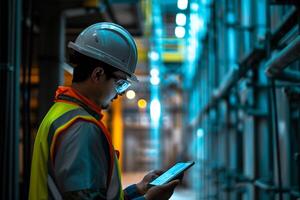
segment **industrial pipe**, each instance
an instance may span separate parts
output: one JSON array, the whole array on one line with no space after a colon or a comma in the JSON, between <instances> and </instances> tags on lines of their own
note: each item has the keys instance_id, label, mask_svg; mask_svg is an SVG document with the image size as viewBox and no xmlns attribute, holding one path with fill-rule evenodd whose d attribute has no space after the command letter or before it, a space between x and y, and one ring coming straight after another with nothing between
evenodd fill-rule
<instances>
[{"instance_id":1,"label":"industrial pipe","mask_svg":"<svg viewBox=\"0 0 300 200\"><path fill-rule=\"evenodd\" d=\"M290 70L288 73L284 72L283 71L288 65L300 58L300 36L297 36L292 42L276 55L272 58L266 63L266 68L265 73L268 77L277 79L281 79L281 77L285 80L289 80L295 82L300 82L300 74L299 72Z\"/></svg>"}]
</instances>

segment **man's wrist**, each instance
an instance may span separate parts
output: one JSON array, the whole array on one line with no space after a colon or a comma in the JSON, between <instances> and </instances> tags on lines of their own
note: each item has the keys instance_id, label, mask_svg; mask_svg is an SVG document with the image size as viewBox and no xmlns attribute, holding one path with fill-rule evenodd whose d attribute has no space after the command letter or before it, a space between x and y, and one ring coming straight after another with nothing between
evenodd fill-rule
<instances>
[{"instance_id":1,"label":"man's wrist","mask_svg":"<svg viewBox=\"0 0 300 200\"><path fill-rule=\"evenodd\" d=\"M139 194L144 195L147 191L147 186L145 186L145 184L141 182L140 182L136 184L137 190Z\"/></svg>"},{"instance_id":2,"label":"man's wrist","mask_svg":"<svg viewBox=\"0 0 300 200\"><path fill-rule=\"evenodd\" d=\"M137 199L142 198L143 200L143 197L139 190L138 189L137 184L132 184L134 185L131 185L124 189L124 195L128 197L128 199L134 199L139 198Z\"/></svg>"}]
</instances>

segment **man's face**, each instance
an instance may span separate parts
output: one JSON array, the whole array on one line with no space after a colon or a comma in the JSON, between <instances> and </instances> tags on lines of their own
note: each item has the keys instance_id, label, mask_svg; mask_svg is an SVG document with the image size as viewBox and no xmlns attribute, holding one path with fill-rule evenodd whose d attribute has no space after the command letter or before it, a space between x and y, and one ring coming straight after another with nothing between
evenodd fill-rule
<instances>
[{"instance_id":1,"label":"man's face","mask_svg":"<svg viewBox=\"0 0 300 200\"><path fill-rule=\"evenodd\" d=\"M105 84L106 86L107 87L103 88L103 94L101 104L102 109L107 109L112 101L118 97L119 95L123 95L124 94L126 89L127 89L127 86L125 82L127 82L127 77L125 73L121 71L117 71L110 75L106 75L106 79L107 83ZM124 87L123 89L122 87L123 85ZM118 90L119 92L119 93L117 92Z\"/></svg>"}]
</instances>

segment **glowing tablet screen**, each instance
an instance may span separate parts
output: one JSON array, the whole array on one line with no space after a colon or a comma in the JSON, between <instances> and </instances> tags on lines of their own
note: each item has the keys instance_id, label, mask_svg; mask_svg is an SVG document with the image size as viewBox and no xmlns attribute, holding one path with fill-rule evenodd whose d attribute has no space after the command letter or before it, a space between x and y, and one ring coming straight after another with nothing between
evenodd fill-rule
<instances>
[{"instance_id":1,"label":"glowing tablet screen","mask_svg":"<svg viewBox=\"0 0 300 200\"><path fill-rule=\"evenodd\" d=\"M194 162L182 162L178 163L172 167L164 173L148 184L153 185L161 185L169 182L173 179L177 177L176 176L180 174L184 171L186 170L194 164Z\"/></svg>"}]
</instances>

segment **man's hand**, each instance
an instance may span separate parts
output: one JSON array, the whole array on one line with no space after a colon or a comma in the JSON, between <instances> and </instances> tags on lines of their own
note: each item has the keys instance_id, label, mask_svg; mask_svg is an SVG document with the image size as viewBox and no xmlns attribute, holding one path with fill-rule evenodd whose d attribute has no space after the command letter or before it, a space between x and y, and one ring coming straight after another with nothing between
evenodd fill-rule
<instances>
[{"instance_id":1,"label":"man's hand","mask_svg":"<svg viewBox=\"0 0 300 200\"><path fill-rule=\"evenodd\" d=\"M159 170L155 170L153 171L152 171L145 176L142 180L142 181L136 184L138 189L138 192L142 195L146 194L146 192L147 192L149 188L148 189L148 184L153 180L163 173L163 171Z\"/></svg>"},{"instance_id":2,"label":"man's hand","mask_svg":"<svg viewBox=\"0 0 300 200\"><path fill-rule=\"evenodd\" d=\"M178 185L180 181L177 179L173 181L172 181L169 183L159 186L154 186L150 189L149 190L144 196L146 200L168 200L172 195L176 186Z\"/></svg>"}]
</instances>

